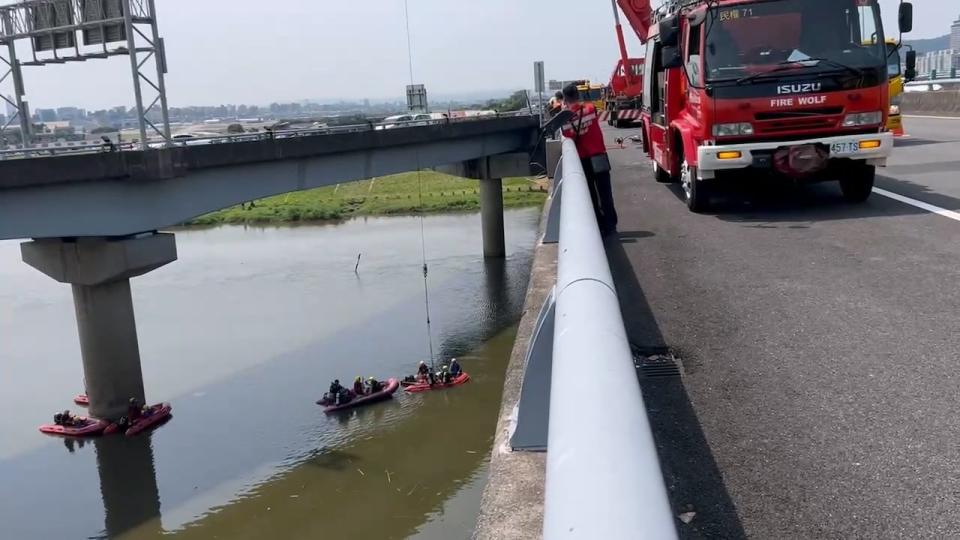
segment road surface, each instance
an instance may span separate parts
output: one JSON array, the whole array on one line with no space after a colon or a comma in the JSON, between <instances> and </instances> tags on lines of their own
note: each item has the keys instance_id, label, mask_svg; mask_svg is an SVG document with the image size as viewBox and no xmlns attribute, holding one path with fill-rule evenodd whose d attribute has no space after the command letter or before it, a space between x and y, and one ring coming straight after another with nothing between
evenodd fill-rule
<instances>
[{"instance_id":1,"label":"road surface","mask_svg":"<svg viewBox=\"0 0 960 540\"><path fill-rule=\"evenodd\" d=\"M611 151L621 236L607 244L631 341L641 348L670 347L682 358L683 378L641 380L675 511L696 513L689 525L680 525L683 538L943 538L960 536L960 344L960 224L949 211L960 211L960 121L906 118L910 138L899 141L896 155L876 183L883 191L910 199L911 205L877 194L862 206L843 203L836 183L798 188L783 185L740 186L705 216L687 212L679 187L654 183L650 164L634 143ZM609 130L610 141L637 130ZM924 205L934 205L947 211L935 214Z\"/></svg>"}]
</instances>

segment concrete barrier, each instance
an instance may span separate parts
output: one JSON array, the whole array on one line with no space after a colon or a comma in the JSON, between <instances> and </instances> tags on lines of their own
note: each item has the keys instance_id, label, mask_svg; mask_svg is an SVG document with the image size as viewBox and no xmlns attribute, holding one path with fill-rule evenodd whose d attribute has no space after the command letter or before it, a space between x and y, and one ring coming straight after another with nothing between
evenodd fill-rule
<instances>
[{"instance_id":1,"label":"concrete barrier","mask_svg":"<svg viewBox=\"0 0 960 540\"><path fill-rule=\"evenodd\" d=\"M931 91L929 92L910 92L902 95L901 110L903 114L960 116L960 91Z\"/></svg>"}]
</instances>

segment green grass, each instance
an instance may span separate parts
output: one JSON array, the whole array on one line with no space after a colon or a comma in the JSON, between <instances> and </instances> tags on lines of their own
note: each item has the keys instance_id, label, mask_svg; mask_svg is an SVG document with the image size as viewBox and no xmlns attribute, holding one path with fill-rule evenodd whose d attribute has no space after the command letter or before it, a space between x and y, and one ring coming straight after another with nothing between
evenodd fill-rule
<instances>
[{"instance_id":1,"label":"green grass","mask_svg":"<svg viewBox=\"0 0 960 540\"><path fill-rule=\"evenodd\" d=\"M232 207L196 218L186 225L203 225L316 221L344 219L355 216L410 214L421 212L432 213L456 211L470 211L479 209L479 182L429 171L418 173L407 173L276 196L255 201L251 204ZM504 207L541 206L546 198L545 185L529 178L512 178L503 180ZM420 196L422 183L422 207Z\"/></svg>"}]
</instances>

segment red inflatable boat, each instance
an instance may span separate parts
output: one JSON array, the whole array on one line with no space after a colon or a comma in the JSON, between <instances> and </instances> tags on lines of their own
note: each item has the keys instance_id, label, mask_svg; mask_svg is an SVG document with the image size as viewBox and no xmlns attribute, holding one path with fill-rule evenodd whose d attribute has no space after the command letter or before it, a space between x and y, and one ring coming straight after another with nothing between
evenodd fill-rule
<instances>
[{"instance_id":1,"label":"red inflatable boat","mask_svg":"<svg viewBox=\"0 0 960 540\"><path fill-rule=\"evenodd\" d=\"M39 429L42 433L56 435L71 437L87 437L101 435L110 424L106 421L89 418L81 417L78 425L69 427L53 424L40 425Z\"/></svg>"},{"instance_id":2,"label":"red inflatable boat","mask_svg":"<svg viewBox=\"0 0 960 540\"><path fill-rule=\"evenodd\" d=\"M398 379L390 378L384 385L382 389L378 392L358 397L354 397L349 401L335 406L326 396L322 399L317 401L318 405L325 406L324 412L328 413L353 408L371 404L389 399L396 392L400 385ZM350 396L356 396L353 392L349 391Z\"/></svg>"},{"instance_id":3,"label":"red inflatable boat","mask_svg":"<svg viewBox=\"0 0 960 540\"><path fill-rule=\"evenodd\" d=\"M124 433L127 436L132 436L150 428L158 425L170 418L172 409L170 403L159 403L150 407L150 411L131 423ZM103 433L108 434L118 432L120 428L119 424L113 423Z\"/></svg>"},{"instance_id":4,"label":"red inflatable boat","mask_svg":"<svg viewBox=\"0 0 960 540\"><path fill-rule=\"evenodd\" d=\"M431 386L428 382L420 382L406 387L405 392L415 393L448 388L464 384L470 380L469 374L465 372L461 372L461 374L446 384L438 382Z\"/></svg>"},{"instance_id":5,"label":"red inflatable boat","mask_svg":"<svg viewBox=\"0 0 960 540\"><path fill-rule=\"evenodd\" d=\"M80 406L89 406L89 400L87 395L83 394L79 394L73 399L74 403Z\"/></svg>"}]
</instances>

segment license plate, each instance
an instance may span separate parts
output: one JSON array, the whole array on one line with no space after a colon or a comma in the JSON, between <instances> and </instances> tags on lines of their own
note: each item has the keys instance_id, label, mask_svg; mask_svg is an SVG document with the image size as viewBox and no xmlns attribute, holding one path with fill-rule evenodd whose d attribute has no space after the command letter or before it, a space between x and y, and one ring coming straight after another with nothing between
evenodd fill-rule
<instances>
[{"instance_id":1,"label":"license plate","mask_svg":"<svg viewBox=\"0 0 960 540\"><path fill-rule=\"evenodd\" d=\"M851 155L859 152L859 141L844 141L840 142L831 143L830 151L831 155Z\"/></svg>"}]
</instances>

